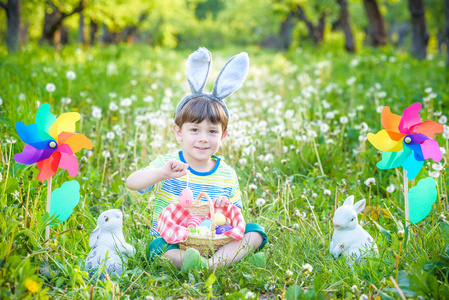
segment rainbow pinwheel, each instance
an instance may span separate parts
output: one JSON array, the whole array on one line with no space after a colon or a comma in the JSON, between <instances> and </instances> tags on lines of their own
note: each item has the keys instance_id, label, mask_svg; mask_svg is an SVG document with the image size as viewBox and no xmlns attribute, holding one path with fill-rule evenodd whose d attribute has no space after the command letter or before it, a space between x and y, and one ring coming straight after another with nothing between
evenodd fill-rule
<instances>
[{"instance_id":1,"label":"rainbow pinwheel","mask_svg":"<svg viewBox=\"0 0 449 300\"><path fill-rule=\"evenodd\" d=\"M405 109L402 117L391 112L389 107L384 107L381 114L381 121L384 128L376 134L368 133L368 139L378 150L382 151L382 160L377 163L377 167L381 169L389 169L401 166L407 171L407 178L411 180L415 178L423 166L425 159L431 158L436 162L440 162L442 155L438 144L433 138L435 134L443 132L444 128L441 124L431 121L421 121L419 114L421 107L421 103L414 103Z\"/></svg>"},{"instance_id":2,"label":"rainbow pinwheel","mask_svg":"<svg viewBox=\"0 0 449 300\"><path fill-rule=\"evenodd\" d=\"M27 143L22 153L15 154L14 159L19 163L30 165L36 163L39 170L37 178L40 182L51 178L57 171L58 167L67 170L70 176L76 176L78 172L78 160L74 154L83 148L90 149L93 147L92 142L85 136L79 133L75 133L75 124L80 118L80 114L75 112L63 113L57 119L50 111L50 105L44 104L39 107L36 116L36 124L25 125L22 121L16 122L16 129L19 136L23 142Z\"/></svg>"}]
</instances>

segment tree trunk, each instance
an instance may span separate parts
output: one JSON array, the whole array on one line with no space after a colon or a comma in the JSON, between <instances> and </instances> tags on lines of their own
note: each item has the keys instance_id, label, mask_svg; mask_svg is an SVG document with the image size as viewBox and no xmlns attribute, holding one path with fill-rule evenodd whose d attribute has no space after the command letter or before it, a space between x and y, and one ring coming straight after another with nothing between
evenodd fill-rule
<instances>
[{"instance_id":1,"label":"tree trunk","mask_svg":"<svg viewBox=\"0 0 449 300\"><path fill-rule=\"evenodd\" d=\"M381 14L376 0L363 0L364 5L368 20L368 24L369 23L367 32L368 34L368 43L374 47L386 45L387 37L387 33L385 29L384 20Z\"/></svg>"},{"instance_id":2,"label":"tree trunk","mask_svg":"<svg viewBox=\"0 0 449 300\"><path fill-rule=\"evenodd\" d=\"M445 0L445 34L446 42L447 60L447 67L449 67L449 0Z\"/></svg>"},{"instance_id":3,"label":"tree trunk","mask_svg":"<svg viewBox=\"0 0 449 300\"><path fill-rule=\"evenodd\" d=\"M142 22L147 18L147 14L146 13L142 13L139 18L138 23L133 25L127 26L122 32L123 41L129 44L132 44L133 42L133 38Z\"/></svg>"},{"instance_id":4,"label":"tree trunk","mask_svg":"<svg viewBox=\"0 0 449 300\"><path fill-rule=\"evenodd\" d=\"M90 26L90 45L93 46L96 42L96 36L98 29L98 25L95 21L91 19Z\"/></svg>"},{"instance_id":5,"label":"tree trunk","mask_svg":"<svg viewBox=\"0 0 449 300\"><path fill-rule=\"evenodd\" d=\"M349 13L347 6L347 0L337 0L337 1L341 8L339 17L340 25L344 33L345 37L345 48L347 52L355 53L356 49L350 22L350 18Z\"/></svg>"},{"instance_id":6,"label":"tree trunk","mask_svg":"<svg viewBox=\"0 0 449 300\"><path fill-rule=\"evenodd\" d=\"M325 20L326 16L324 12L321 15L318 21L318 25L314 25L307 17L304 11L300 5L296 5L296 11L292 12L294 16L295 16L304 22L306 26L308 31L309 37L315 44L318 44L322 42L324 38Z\"/></svg>"},{"instance_id":7,"label":"tree trunk","mask_svg":"<svg viewBox=\"0 0 449 300\"><path fill-rule=\"evenodd\" d=\"M286 18L281 24L280 31L280 36L283 50L288 50L291 44L292 40L292 32L294 25L293 21L294 15L291 13L289 13Z\"/></svg>"},{"instance_id":8,"label":"tree trunk","mask_svg":"<svg viewBox=\"0 0 449 300\"><path fill-rule=\"evenodd\" d=\"M59 29L60 33L60 44L63 45L68 45L69 43L69 35L68 28L63 24L62 23Z\"/></svg>"},{"instance_id":9,"label":"tree trunk","mask_svg":"<svg viewBox=\"0 0 449 300\"><path fill-rule=\"evenodd\" d=\"M7 19L7 28L6 41L9 54L10 53L18 51L20 46L19 39L20 28L21 10L20 0L8 0L6 4L0 1L0 7L4 9L6 13Z\"/></svg>"},{"instance_id":10,"label":"tree trunk","mask_svg":"<svg viewBox=\"0 0 449 300\"><path fill-rule=\"evenodd\" d=\"M84 9L85 5L85 1L81 0L78 5L74 8L72 12L66 13L60 11L58 7L54 5L52 1L47 1L45 7L46 7L42 37L40 41L53 45L55 41L55 33L60 27L64 19L76 13L80 12Z\"/></svg>"},{"instance_id":11,"label":"tree trunk","mask_svg":"<svg viewBox=\"0 0 449 300\"><path fill-rule=\"evenodd\" d=\"M429 38L429 35L426 30L425 11L425 4L423 0L408 0L410 14L411 14L412 41L412 53L416 58L421 60L426 58L426 50Z\"/></svg>"},{"instance_id":12,"label":"tree trunk","mask_svg":"<svg viewBox=\"0 0 449 300\"><path fill-rule=\"evenodd\" d=\"M78 43L85 44L85 20L84 15L81 11L79 17L79 26L78 39Z\"/></svg>"}]
</instances>

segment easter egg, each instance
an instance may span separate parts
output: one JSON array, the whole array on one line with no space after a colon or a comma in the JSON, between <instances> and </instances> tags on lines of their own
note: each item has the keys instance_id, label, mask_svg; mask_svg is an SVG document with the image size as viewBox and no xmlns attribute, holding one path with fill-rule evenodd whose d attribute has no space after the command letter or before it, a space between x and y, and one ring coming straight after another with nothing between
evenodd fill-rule
<instances>
[{"instance_id":1,"label":"easter egg","mask_svg":"<svg viewBox=\"0 0 449 300\"><path fill-rule=\"evenodd\" d=\"M189 229L191 233L196 233L197 231L198 230L194 227L188 227L188 229Z\"/></svg>"},{"instance_id":2,"label":"easter egg","mask_svg":"<svg viewBox=\"0 0 449 300\"><path fill-rule=\"evenodd\" d=\"M225 225L226 221L226 220L225 216L221 213L215 213L214 215L215 223L218 227L219 226Z\"/></svg>"},{"instance_id":3,"label":"easter egg","mask_svg":"<svg viewBox=\"0 0 449 300\"><path fill-rule=\"evenodd\" d=\"M207 227L201 226L197 228L197 233L203 235L208 234L210 233L210 229Z\"/></svg>"},{"instance_id":4,"label":"easter egg","mask_svg":"<svg viewBox=\"0 0 449 300\"><path fill-rule=\"evenodd\" d=\"M182 191L179 197L179 201L180 205L184 208L189 208L193 203L193 194L191 190L188 187Z\"/></svg>"},{"instance_id":5,"label":"easter egg","mask_svg":"<svg viewBox=\"0 0 449 300\"><path fill-rule=\"evenodd\" d=\"M228 231L232 229L234 227L232 227L228 225L221 225L223 226L219 226L216 230L216 234L223 234L223 233Z\"/></svg>"},{"instance_id":6,"label":"easter egg","mask_svg":"<svg viewBox=\"0 0 449 300\"><path fill-rule=\"evenodd\" d=\"M211 220L207 219L205 220L204 220L198 225L200 226L210 228L211 226Z\"/></svg>"}]
</instances>

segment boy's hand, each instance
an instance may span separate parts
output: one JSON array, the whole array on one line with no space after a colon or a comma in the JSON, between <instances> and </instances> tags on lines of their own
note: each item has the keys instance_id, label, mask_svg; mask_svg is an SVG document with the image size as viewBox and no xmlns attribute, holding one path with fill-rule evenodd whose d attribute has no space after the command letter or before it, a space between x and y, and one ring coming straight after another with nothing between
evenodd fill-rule
<instances>
[{"instance_id":1,"label":"boy's hand","mask_svg":"<svg viewBox=\"0 0 449 300\"><path fill-rule=\"evenodd\" d=\"M163 177L168 179L171 178L178 178L183 176L187 174L189 165L177 160L169 160L161 170Z\"/></svg>"},{"instance_id":2,"label":"boy's hand","mask_svg":"<svg viewBox=\"0 0 449 300\"><path fill-rule=\"evenodd\" d=\"M219 197L221 198L216 198L212 199L212 201L216 207L223 207L233 203L226 197Z\"/></svg>"}]
</instances>

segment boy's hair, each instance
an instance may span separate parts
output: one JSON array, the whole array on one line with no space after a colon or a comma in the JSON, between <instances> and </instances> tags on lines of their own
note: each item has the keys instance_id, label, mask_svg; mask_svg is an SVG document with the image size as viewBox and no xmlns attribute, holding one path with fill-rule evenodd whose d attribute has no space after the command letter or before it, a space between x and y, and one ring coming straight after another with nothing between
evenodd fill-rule
<instances>
[{"instance_id":1,"label":"boy's hair","mask_svg":"<svg viewBox=\"0 0 449 300\"><path fill-rule=\"evenodd\" d=\"M228 123L228 118L224 110L220 104L216 101L204 96L200 96L192 99L186 103L180 112L176 115L175 120L175 124L181 128L184 123L201 123L204 119L208 120L211 124L220 124L222 128L223 133L226 131Z\"/></svg>"}]
</instances>

